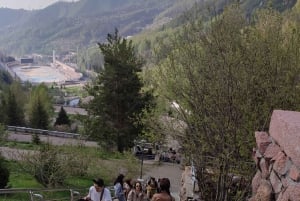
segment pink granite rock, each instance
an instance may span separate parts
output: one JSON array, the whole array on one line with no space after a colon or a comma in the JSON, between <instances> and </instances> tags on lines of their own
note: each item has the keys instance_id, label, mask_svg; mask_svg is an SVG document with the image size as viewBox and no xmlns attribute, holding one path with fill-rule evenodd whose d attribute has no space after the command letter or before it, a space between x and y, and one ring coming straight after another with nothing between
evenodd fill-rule
<instances>
[{"instance_id":1,"label":"pink granite rock","mask_svg":"<svg viewBox=\"0 0 300 201\"><path fill-rule=\"evenodd\" d=\"M259 151L262 155L264 154L266 149L267 149L268 145L271 144L271 139L268 133L264 132L255 132L256 143Z\"/></svg>"},{"instance_id":2,"label":"pink granite rock","mask_svg":"<svg viewBox=\"0 0 300 201\"><path fill-rule=\"evenodd\" d=\"M262 176L263 179L267 179L269 176L270 175L269 170L269 164L263 157L260 161L259 166L261 170Z\"/></svg>"},{"instance_id":3,"label":"pink granite rock","mask_svg":"<svg viewBox=\"0 0 300 201\"><path fill-rule=\"evenodd\" d=\"M279 195L277 199L275 200L278 201L290 201L288 199L288 195L284 193L286 191L282 191Z\"/></svg>"},{"instance_id":4,"label":"pink granite rock","mask_svg":"<svg viewBox=\"0 0 300 201\"><path fill-rule=\"evenodd\" d=\"M252 193L255 194L256 194L258 188L261 182L262 178L261 172L258 170L252 180Z\"/></svg>"},{"instance_id":5,"label":"pink granite rock","mask_svg":"<svg viewBox=\"0 0 300 201\"><path fill-rule=\"evenodd\" d=\"M283 175L285 175L287 173L290 166L290 163L287 157L283 152L279 152L275 157L276 160L275 161L273 166L273 170L275 170L278 174Z\"/></svg>"},{"instance_id":6,"label":"pink granite rock","mask_svg":"<svg viewBox=\"0 0 300 201\"><path fill-rule=\"evenodd\" d=\"M255 196L255 200L260 201L269 201L271 200L272 190L271 184L266 180L262 180Z\"/></svg>"},{"instance_id":7,"label":"pink granite rock","mask_svg":"<svg viewBox=\"0 0 300 201\"><path fill-rule=\"evenodd\" d=\"M292 165L289 172L289 177L293 180L297 182L299 181L300 177L300 172L298 168L296 166Z\"/></svg>"},{"instance_id":8,"label":"pink granite rock","mask_svg":"<svg viewBox=\"0 0 300 201\"><path fill-rule=\"evenodd\" d=\"M271 159L278 154L278 152L282 151L281 150L279 146L274 143L273 143L269 145L266 150L264 154L264 157L267 159Z\"/></svg>"},{"instance_id":9,"label":"pink granite rock","mask_svg":"<svg viewBox=\"0 0 300 201\"><path fill-rule=\"evenodd\" d=\"M291 180L286 177L282 177L284 178L281 178L281 182L283 186L284 189L287 188L290 183L289 180Z\"/></svg>"},{"instance_id":10,"label":"pink granite rock","mask_svg":"<svg viewBox=\"0 0 300 201\"><path fill-rule=\"evenodd\" d=\"M283 192L281 197L276 200L279 201L300 201L300 184L298 183L294 183L296 184L289 185L287 189Z\"/></svg>"},{"instance_id":11,"label":"pink granite rock","mask_svg":"<svg viewBox=\"0 0 300 201\"><path fill-rule=\"evenodd\" d=\"M281 192L282 186L283 186L280 179L278 177L274 171L272 171L270 175L270 181L273 189L276 194Z\"/></svg>"},{"instance_id":12,"label":"pink granite rock","mask_svg":"<svg viewBox=\"0 0 300 201\"><path fill-rule=\"evenodd\" d=\"M269 129L269 133L273 138L291 159L292 161L296 166L296 167L300 168L300 146L299 148L300 142L300 112L288 111L278 110L274 110L272 115L270 124Z\"/></svg>"}]
</instances>

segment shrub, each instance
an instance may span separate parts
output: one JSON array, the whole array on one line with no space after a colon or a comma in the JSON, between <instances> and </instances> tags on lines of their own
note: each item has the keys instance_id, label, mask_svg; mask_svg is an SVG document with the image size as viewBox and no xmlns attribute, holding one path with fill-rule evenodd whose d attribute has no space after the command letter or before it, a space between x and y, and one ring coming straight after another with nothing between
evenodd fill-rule
<instances>
[{"instance_id":1,"label":"shrub","mask_svg":"<svg viewBox=\"0 0 300 201\"><path fill-rule=\"evenodd\" d=\"M37 145L41 144L41 141L39 136L37 135L39 134L34 134L32 137L32 143Z\"/></svg>"},{"instance_id":2,"label":"shrub","mask_svg":"<svg viewBox=\"0 0 300 201\"><path fill-rule=\"evenodd\" d=\"M4 158L1 155L0 158L0 189L4 188L6 187L9 180L9 177L10 173L7 167L6 166Z\"/></svg>"}]
</instances>

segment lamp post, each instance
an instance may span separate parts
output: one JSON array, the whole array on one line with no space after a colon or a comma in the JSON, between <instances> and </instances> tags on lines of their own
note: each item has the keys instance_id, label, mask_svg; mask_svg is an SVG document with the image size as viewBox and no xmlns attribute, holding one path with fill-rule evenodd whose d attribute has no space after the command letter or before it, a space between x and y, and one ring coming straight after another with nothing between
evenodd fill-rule
<instances>
[{"instance_id":1,"label":"lamp post","mask_svg":"<svg viewBox=\"0 0 300 201\"><path fill-rule=\"evenodd\" d=\"M141 154L141 160L140 175L140 179L142 179L143 173L143 167L144 153L144 146L145 140L142 140L140 141L142 153Z\"/></svg>"}]
</instances>

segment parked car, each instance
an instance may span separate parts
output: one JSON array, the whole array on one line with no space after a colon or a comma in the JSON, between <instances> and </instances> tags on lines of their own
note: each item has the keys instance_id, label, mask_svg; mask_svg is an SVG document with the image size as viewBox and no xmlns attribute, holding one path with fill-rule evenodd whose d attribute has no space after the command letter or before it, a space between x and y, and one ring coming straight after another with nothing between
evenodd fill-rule
<instances>
[{"instance_id":1,"label":"parked car","mask_svg":"<svg viewBox=\"0 0 300 201\"><path fill-rule=\"evenodd\" d=\"M155 155L154 146L152 143L144 143L142 144L136 144L133 148L133 154L138 157L139 157L143 156L145 160L146 159L154 159Z\"/></svg>"}]
</instances>

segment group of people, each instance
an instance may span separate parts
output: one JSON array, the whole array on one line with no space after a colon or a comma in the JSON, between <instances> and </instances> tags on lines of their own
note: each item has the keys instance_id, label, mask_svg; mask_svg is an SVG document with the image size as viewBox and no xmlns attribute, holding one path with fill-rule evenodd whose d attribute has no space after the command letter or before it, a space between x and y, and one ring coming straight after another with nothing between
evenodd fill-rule
<instances>
[{"instance_id":1,"label":"group of people","mask_svg":"<svg viewBox=\"0 0 300 201\"><path fill-rule=\"evenodd\" d=\"M170 180L167 178L162 178L157 180L153 177L151 177L144 187L143 184L140 180L133 181L129 179L124 180L125 176L123 174L119 174L114 183L114 189L115 197L120 201L175 201L174 197L171 196L170 189ZM81 199L83 201L112 201L111 193L110 193L109 189L105 188L103 179L99 178L93 180L94 185L90 187L88 195Z\"/></svg>"}]
</instances>

